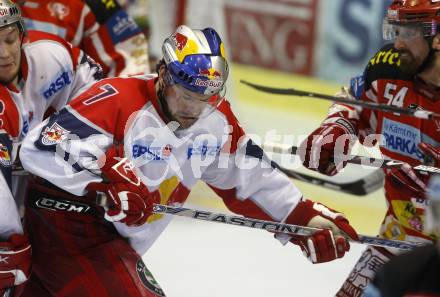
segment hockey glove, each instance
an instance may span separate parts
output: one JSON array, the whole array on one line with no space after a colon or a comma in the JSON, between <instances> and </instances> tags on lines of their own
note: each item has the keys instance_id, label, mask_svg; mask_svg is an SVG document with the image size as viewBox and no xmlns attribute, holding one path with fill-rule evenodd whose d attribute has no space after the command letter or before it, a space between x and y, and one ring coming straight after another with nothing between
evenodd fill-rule
<instances>
[{"instance_id":1,"label":"hockey glove","mask_svg":"<svg viewBox=\"0 0 440 297\"><path fill-rule=\"evenodd\" d=\"M2 296L7 290L12 288L15 292L15 294L24 287L20 285L26 282L29 278L31 271L31 247L26 235L14 234L6 241L0 242L0 296Z\"/></svg>"},{"instance_id":2,"label":"hockey glove","mask_svg":"<svg viewBox=\"0 0 440 297\"><path fill-rule=\"evenodd\" d=\"M358 236L356 232L343 215L334 211L319 203L307 200L301 201L288 217L286 223L317 228L324 229L310 236L291 236L290 241L294 244L300 246L303 253L312 263L321 263L331 261L338 258L342 258L346 252L350 249L348 238L358 241Z\"/></svg>"},{"instance_id":3,"label":"hockey glove","mask_svg":"<svg viewBox=\"0 0 440 297\"><path fill-rule=\"evenodd\" d=\"M91 183L87 186L87 190L105 194L107 199L105 219L112 222L122 222L129 226L138 226L146 223L147 218L152 214L153 203L160 203L160 193L157 191L149 192L146 186L141 181L134 170L133 164L125 158L119 157L122 156L122 147L117 147L113 146L105 153L105 160L100 160L104 164L101 168L103 178L109 183Z\"/></svg>"},{"instance_id":4,"label":"hockey glove","mask_svg":"<svg viewBox=\"0 0 440 297\"><path fill-rule=\"evenodd\" d=\"M424 197L427 189L427 183L430 176L429 174L422 175L421 173L417 173L409 164L405 163L399 168L394 168L389 171L389 173L395 182L397 182L399 186L405 186L409 190L422 197ZM421 142L418 147L424 155L425 163L426 165L438 167L440 163L440 148L436 148L429 144Z\"/></svg>"},{"instance_id":5,"label":"hockey glove","mask_svg":"<svg viewBox=\"0 0 440 297\"><path fill-rule=\"evenodd\" d=\"M299 155L304 166L310 169L327 175L332 176L339 172L346 165L346 161L334 159L335 155L346 155L350 151L352 142L354 135L354 130L349 121L339 117L335 122L323 124L309 135L301 144Z\"/></svg>"}]
</instances>

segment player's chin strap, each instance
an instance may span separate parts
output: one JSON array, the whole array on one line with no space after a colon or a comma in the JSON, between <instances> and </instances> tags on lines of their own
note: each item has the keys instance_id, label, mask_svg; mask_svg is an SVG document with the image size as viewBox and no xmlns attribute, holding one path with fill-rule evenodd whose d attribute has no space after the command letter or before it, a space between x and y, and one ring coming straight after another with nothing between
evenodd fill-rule
<instances>
[{"instance_id":1,"label":"player's chin strap","mask_svg":"<svg viewBox=\"0 0 440 297\"><path fill-rule=\"evenodd\" d=\"M282 233L290 235L294 235L309 236L323 229L294 225L271 221L249 218L241 216L230 215L180 207L171 206L159 204L154 204L153 212L157 214L167 214L201 220L246 227L264 230L275 233ZM410 250L427 243L415 242L401 241L363 235L359 235L359 241L352 241L355 242L380 247L393 248L403 250ZM103 207L107 207L107 197L102 194L97 196L97 205Z\"/></svg>"}]
</instances>

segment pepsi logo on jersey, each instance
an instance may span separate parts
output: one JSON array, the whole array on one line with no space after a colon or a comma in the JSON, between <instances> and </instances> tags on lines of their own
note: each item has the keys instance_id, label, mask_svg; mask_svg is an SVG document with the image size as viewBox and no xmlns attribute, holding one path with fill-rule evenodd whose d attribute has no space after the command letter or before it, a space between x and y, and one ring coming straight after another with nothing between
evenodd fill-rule
<instances>
[{"instance_id":1,"label":"pepsi logo on jersey","mask_svg":"<svg viewBox=\"0 0 440 297\"><path fill-rule=\"evenodd\" d=\"M133 158L138 158L142 156L143 156L144 159L152 161L154 160L158 161L159 160L168 160L172 152L172 146L168 144L162 147L157 147L146 145L140 145L136 144L132 146L132 150Z\"/></svg>"},{"instance_id":2,"label":"pepsi logo on jersey","mask_svg":"<svg viewBox=\"0 0 440 297\"><path fill-rule=\"evenodd\" d=\"M189 159L193 156L199 156L203 157L210 156L215 156L219 154L220 152L221 146L219 143L218 145L212 146L203 145L198 147L189 147L187 151L187 159Z\"/></svg>"}]
</instances>

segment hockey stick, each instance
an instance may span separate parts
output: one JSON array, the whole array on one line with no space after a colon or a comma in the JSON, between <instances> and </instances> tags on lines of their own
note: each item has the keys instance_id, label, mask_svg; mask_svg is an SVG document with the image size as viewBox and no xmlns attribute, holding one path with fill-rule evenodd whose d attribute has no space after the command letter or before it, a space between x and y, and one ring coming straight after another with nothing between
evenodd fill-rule
<instances>
[{"instance_id":1,"label":"hockey stick","mask_svg":"<svg viewBox=\"0 0 440 297\"><path fill-rule=\"evenodd\" d=\"M358 196L363 196L375 191L379 189L383 186L383 175L382 171L377 171L373 172L367 176L362 178L355 181L344 183L339 183L317 177L312 176L305 173L298 172L294 170L285 168L281 166L274 162L273 163L277 169L281 171L289 177L298 180L309 183L326 188L345 193ZM24 176L29 174L22 167L14 164L12 170L12 176ZM279 152L277 148L274 148L275 152Z\"/></svg>"},{"instance_id":2,"label":"hockey stick","mask_svg":"<svg viewBox=\"0 0 440 297\"><path fill-rule=\"evenodd\" d=\"M362 178L351 182L339 183L328 180L323 179L302 173L291 169L287 169L283 167L279 166L277 168L289 177L298 180L333 190L353 195L362 196L366 195L375 191L383 187L383 180L384 176L383 171L377 170Z\"/></svg>"},{"instance_id":3,"label":"hockey stick","mask_svg":"<svg viewBox=\"0 0 440 297\"><path fill-rule=\"evenodd\" d=\"M334 158L339 159L345 161L352 164L363 165L367 166L380 168L385 169L400 168L405 163L400 161L383 159L379 159L371 157L367 157L354 155L348 155L344 156ZM298 147L294 146L286 147L286 145L274 143L263 143L263 148L276 153L285 154L297 154ZM436 173L440 173L440 168L435 167L431 166L422 165L413 166L412 169L421 172Z\"/></svg>"},{"instance_id":4,"label":"hockey stick","mask_svg":"<svg viewBox=\"0 0 440 297\"><path fill-rule=\"evenodd\" d=\"M15 176L24 176L30 174L26 171L25 171L21 165L22 164L16 164L14 163L12 167L12 175Z\"/></svg>"},{"instance_id":5,"label":"hockey stick","mask_svg":"<svg viewBox=\"0 0 440 297\"><path fill-rule=\"evenodd\" d=\"M309 236L322 229L288 224L271 221L248 218L241 216L229 215L221 213L216 213L186 208L155 204L153 208L153 212L159 214L168 214L206 221L228 224L266 230L272 232L294 235ZM410 242L380 238L363 235L359 235L359 241L352 241L359 243L375 246L400 249L403 250L410 250L423 244L419 242Z\"/></svg>"},{"instance_id":6,"label":"hockey stick","mask_svg":"<svg viewBox=\"0 0 440 297\"><path fill-rule=\"evenodd\" d=\"M411 109L405 108L401 108L394 106L376 103L372 102L368 102L356 100L352 100L324 94L317 93L306 91L297 90L292 88L277 88L259 85L242 80L240 82L260 91L272 94L284 95L288 95L313 98L327 100L352 105L356 105L364 107L369 109L381 111L388 112L403 114L421 119L440 119L440 114L425 110Z\"/></svg>"},{"instance_id":7,"label":"hockey stick","mask_svg":"<svg viewBox=\"0 0 440 297\"><path fill-rule=\"evenodd\" d=\"M230 215L180 207L171 206L159 204L153 204L153 213L160 214L167 214L201 220L226 224L241 226L258 229L262 229L268 231L278 233L283 233L292 235L309 236L323 229L296 225L264 220L249 218L242 216ZM359 241L350 240L354 242L381 247L394 248L404 250L409 250L422 245L425 243L419 242L412 242L388 239L363 235L359 235ZM96 204L106 209L108 208L108 202L106 194L102 193L98 193L96 200Z\"/></svg>"},{"instance_id":8,"label":"hockey stick","mask_svg":"<svg viewBox=\"0 0 440 297\"><path fill-rule=\"evenodd\" d=\"M271 221L249 218L242 216L230 215L180 207L171 206L159 204L153 204L153 212L157 214L167 214L201 220L220 223L259 229L277 233L283 233L291 235L309 236L323 229L283 223ZM410 250L424 244L420 242L412 242L388 239L363 235L359 235L359 241L350 240L353 242L365 244L374 246L401 249L402 250ZM108 207L107 196L102 193L97 196L96 204L104 208Z\"/></svg>"}]
</instances>

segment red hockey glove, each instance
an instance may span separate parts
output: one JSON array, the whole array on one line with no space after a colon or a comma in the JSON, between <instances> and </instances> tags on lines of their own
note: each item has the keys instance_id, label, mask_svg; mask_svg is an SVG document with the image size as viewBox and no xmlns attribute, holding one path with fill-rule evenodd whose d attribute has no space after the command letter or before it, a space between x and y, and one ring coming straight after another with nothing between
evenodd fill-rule
<instances>
[{"instance_id":1,"label":"red hockey glove","mask_svg":"<svg viewBox=\"0 0 440 297\"><path fill-rule=\"evenodd\" d=\"M122 155L121 150L115 147L111 147L106 153L104 163L101 169L104 178L109 183L91 183L87 186L87 190L106 194L108 204L106 208L105 219L112 222L122 222L129 226L133 225L138 226L144 224L149 216L152 214L153 203L160 203L160 194L158 191L150 192L135 173L132 163L125 158L117 157Z\"/></svg>"},{"instance_id":2,"label":"red hockey glove","mask_svg":"<svg viewBox=\"0 0 440 297\"><path fill-rule=\"evenodd\" d=\"M314 170L324 174L332 176L339 172L347 163L343 160L334 160L335 153L338 155L346 155L350 151L352 142L354 138L354 129L349 121L341 118L332 123L327 123L322 125L314 131L301 143L300 148L299 155L304 166L312 170Z\"/></svg>"},{"instance_id":3,"label":"red hockey glove","mask_svg":"<svg viewBox=\"0 0 440 297\"><path fill-rule=\"evenodd\" d=\"M12 288L16 293L23 288L20 285L26 282L29 278L31 271L31 247L29 242L27 236L18 234L12 234L8 240L9 241L0 242L0 297L9 289Z\"/></svg>"},{"instance_id":4,"label":"red hockey glove","mask_svg":"<svg viewBox=\"0 0 440 297\"><path fill-rule=\"evenodd\" d=\"M428 174L422 175L421 173L417 173L409 164L406 163L399 168L395 168L391 169L389 173L393 178L393 179L399 183L399 186L405 186L409 190L423 197L424 197L427 189L427 183L429 179L430 175ZM423 152L426 165L438 167L440 163L440 148L436 148L430 144L421 142L418 146L421 151Z\"/></svg>"},{"instance_id":5,"label":"red hockey glove","mask_svg":"<svg viewBox=\"0 0 440 297\"><path fill-rule=\"evenodd\" d=\"M440 164L440 148L437 148L427 143L422 142L418 144L418 148L422 151L425 157L424 164L427 165L437 167L439 168Z\"/></svg>"},{"instance_id":6,"label":"red hockey glove","mask_svg":"<svg viewBox=\"0 0 440 297\"><path fill-rule=\"evenodd\" d=\"M286 220L287 223L292 224L317 228L322 229L326 229L316 233L311 236L295 236L291 237L290 241L301 248L305 256L313 263L319 263L331 261L338 258L342 258L346 252L351 248L347 239L348 237L354 240L358 240L358 236L356 232L343 215L334 211L319 203L306 200L300 202Z\"/></svg>"}]
</instances>

